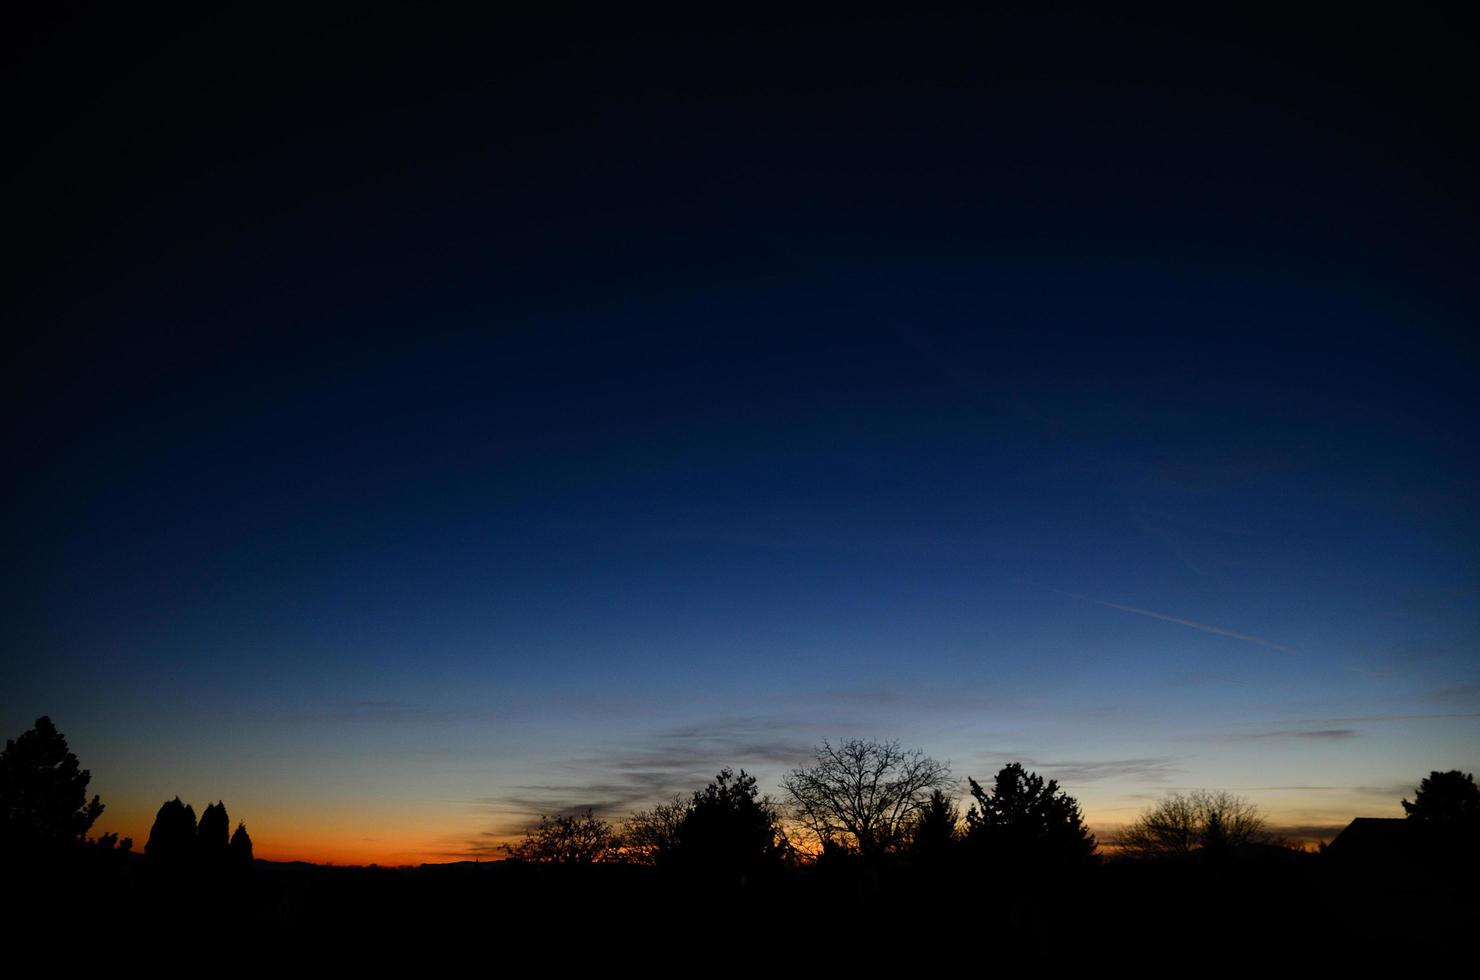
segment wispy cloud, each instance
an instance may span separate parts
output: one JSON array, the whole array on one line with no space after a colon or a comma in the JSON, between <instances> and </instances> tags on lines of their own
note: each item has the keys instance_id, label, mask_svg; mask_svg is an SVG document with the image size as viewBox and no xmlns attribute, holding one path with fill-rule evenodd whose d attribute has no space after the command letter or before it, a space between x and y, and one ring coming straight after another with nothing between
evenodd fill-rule
<instances>
[{"instance_id":1,"label":"wispy cloud","mask_svg":"<svg viewBox=\"0 0 1480 980\"><path fill-rule=\"evenodd\" d=\"M1297 841L1321 841L1328 842L1345 829L1348 823L1303 823L1299 824L1271 824L1266 827L1267 831L1277 836Z\"/></svg>"},{"instance_id":2,"label":"wispy cloud","mask_svg":"<svg viewBox=\"0 0 1480 980\"><path fill-rule=\"evenodd\" d=\"M1009 752L982 753L979 757L988 760L987 768L992 769L1008 762L1019 762L1029 769L1056 779L1065 786L1105 780L1126 778L1155 782L1161 782L1184 771L1176 765L1176 760L1171 757L1150 757L1119 759L1060 761L1037 759L1023 753Z\"/></svg>"},{"instance_id":3,"label":"wispy cloud","mask_svg":"<svg viewBox=\"0 0 1480 980\"><path fill-rule=\"evenodd\" d=\"M1285 792L1335 794L1381 798L1394 800L1413 793L1413 786L1405 784L1391 784L1382 786L1301 784L1272 785L1232 787L1242 792Z\"/></svg>"},{"instance_id":4,"label":"wispy cloud","mask_svg":"<svg viewBox=\"0 0 1480 980\"><path fill-rule=\"evenodd\" d=\"M959 685L953 689L914 686L905 684L889 688L802 692L797 699L800 704L828 704L865 709L884 708L905 708L923 711L980 711L995 708L1007 707L1021 703L1021 697L995 691L975 689L969 684Z\"/></svg>"},{"instance_id":5,"label":"wispy cloud","mask_svg":"<svg viewBox=\"0 0 1480 980\"><path fill-rule=\"evenodd\" d=\"M1162 781L1182 771L1169 756L1126 759L1053 762L1043 762L1038 764L1041 770L1052 775L1065 785L1120 778L1132 778L1149 781Z\"/></svg>"},{"instance_id":6,"label":"wispy cloud","mask_svg":"<svg viewBox=\"0 0 1480 980\"><path fill-rule=\"evenodd\" d=\"M1131 517L1134 524L1144 532L1156 539L1186 568L1199 576L1210 577L1210 570L1192 554L1193 550L1184 536L1175 532L1166 525L1175 523L1165 515L1143 509L1132 511Z\"/></svg>"},{"instance_id":7,"label":"wispy cloud","mask_svg":"<svg viewBox=\"0 0 1480 980\"><path fill-rule=\"evenodd\" d=\"M1309 730L1288 729L1236 735L1231 737L1235 739L1259 740L1268 739L1305 739L1322 740L1345 739L1358 737L1360 733L1356 729L1344 728L1325 728Z\"/></svg>"},{"instance_id":8,"label":"wispy cloud","mask_svg":"<svg viewBox=\"0 0 1480 980\"><path fill-rule=\"evenodd\" d=\"M1444 703L1473 704L1480 701L1480 684L1466 684L1442 688L1428 693L1428 700Z\"/></svg>"},{"instance_id":9,"label":"wispy cloud","mask_svg":"<svg viewBox=\"0 0 1480 980\"><path fill-rule=\"evenodd\" d=\"M1285 719L1284 724L1299 725L1327 725L1332 726L1359 723L1379 723L1409 721L1459 720L1480 718L1480 712L1443 712L1438 713L1388 714L1375 714L1326 718Z\"/></svg>"},{"instance_id":10,"label":"wispy cloud","mask_svg":"<svg viewBox=\"0 0 1480 980\"><path fill-rule=\"evenodd\" d=\"M1228 637L1293 655L1299 655L1300 651L1258 636L1239 632L1215 625L1203 623L1155 611L1107 601L1057 589L1049 589L1055 593L1105 607L1167 622L1183 626L1207 633Z\"/></svg>"},{"instance_id":11,"label":"wispy cloud","mask_svg":"<svg viewBox=\"0 0 1480 980\"><path fill-rule=\"evenodd\" d=\"M811 755L816 733L810 723L768 716L724 718L710 723L684 725L659 731L638 743L565 760L558 768L571 774L569 781L514 786L507 794L469 801L495 818L493 827L464 842L463 848L449 853L461 857L498 856L503 844L537 822L539 818L591 810L596 816L617 821L634 811L704 787L724 766L740 769L788 767L805 761ZM601 773L597 780L581 780L581 774Z\"/></svg>"},{"instance_id":12,"label":"wispy cloud","mask_svg":"<svg viewBox=\"0 0 1480 980\"><path fill-rule=\"evenodd\" d=\"M1168 677L1169 683L1177 686L1190 687L1200 687L1225 684L1236 684L1241 681L1237 676L1228 673L1212 671L1192 671Z\"/></svg>"},{"instance_id":13,"label":"wispy cloud","mask_svg":"<svg viewBox=\"0 0 1480 980\"><path fill-rule=\"evenodd\" d=\"M356 723L382 724L427 723L445 720L447 713L426 705L394 700L351 699L307 706L285 711L280 716L282 721L297 724L333 724Z\"/></svg>"},{"instance_id":14,"label":"wispy cloud","mask_svg":"<svg viewBox=\"0 0 1480 980\"><path fill-rule=\"evenodd\" d=\"M1471 656L1477 644L1474 637L1452 636L1450 637L1413 637L1392 644L1387 651L1388 656L1397 661L1404 663L1419 663Z\"/></svg>"},{"instance_id":15,"label":"wispy cloud","mask_svg":"<svg viewBox=\"0 0 1480 980\"><path fill-rule=\"evenodd\" d=\"M678 544L787 554L804 553L839 555L865 559L896 559L907 558L940 559L960 556L960 547L949 542L935 543L887 536L829 535L800 527L782 535L709 525L676 525L666 522L662 524L635 528L627 525L604 533L623 540L641 537L642 541L663 540Z\"/></svg>"}]
</instances>

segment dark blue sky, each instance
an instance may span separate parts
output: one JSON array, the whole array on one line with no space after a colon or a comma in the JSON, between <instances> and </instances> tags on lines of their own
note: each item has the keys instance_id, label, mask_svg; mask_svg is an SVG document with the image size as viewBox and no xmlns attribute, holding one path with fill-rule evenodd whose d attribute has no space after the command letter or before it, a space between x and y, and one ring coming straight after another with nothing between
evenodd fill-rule
<instances>
[{"instance_id":1,"label":"dark blue sky","mask_svg":"<svg viewBox=\"0 0 1480 980\"><path fill-rule=\"evenodd\" d=\"M1053 773L1108 827L1167 789L1204 785L1243 791L1292 828L1387 811L1430 769L1473 768L1480 704L1476 560L1476 154L1460 35L1446 23L996 13L723 22L591 16L478 22L439 10L274 23L245 8L152 22L68 7L17 33L9 61L20 145L6 185L13 330L6 344L8 508L1 718L12 736L46 712L72 740L122 828L137 832L163 797L225 798L277 838L277 856L404 859L471 852L540 811L592 802L614 813L693 786L727 763L774 777L820 737L901 736L979 778L1016 758Z\"/></svg>"}]
</instances>

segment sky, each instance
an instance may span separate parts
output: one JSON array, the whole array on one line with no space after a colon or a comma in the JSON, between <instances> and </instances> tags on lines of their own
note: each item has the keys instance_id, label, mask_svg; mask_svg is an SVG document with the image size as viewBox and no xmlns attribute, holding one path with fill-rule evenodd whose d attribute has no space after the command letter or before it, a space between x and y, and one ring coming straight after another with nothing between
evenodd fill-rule
<instances>
[{"instance_id":1,"label":"sky","mask_svg":"<svg viewBox=\"0 0 1480 980\"><path fill-rule=\"evenodd\" d=\"M895 738L982 782L1013 760L1060 781L1103 839L1165 793L1207 787L1244 795L1291 836L1328 837L1354 816L1392 816L1430 770L1480 770L1480 575L1477 560L1477 157L1462 31L1431 12L1392 22L1227 14L1084 14L1011 9L717 19L614 12L473 16L439 7L276 20L229 4L186 16L57 6L4 42L16 149L6 164L5 508L0 727L12 738L47 714L67 737L108 808L96 827L144 838L161 801L225 802L266 858L385 864L489 858L537 817L590 806L610 819L701 787L723 766L747 769L769 793L825 739Z\"/></svg>"}]
</instances>

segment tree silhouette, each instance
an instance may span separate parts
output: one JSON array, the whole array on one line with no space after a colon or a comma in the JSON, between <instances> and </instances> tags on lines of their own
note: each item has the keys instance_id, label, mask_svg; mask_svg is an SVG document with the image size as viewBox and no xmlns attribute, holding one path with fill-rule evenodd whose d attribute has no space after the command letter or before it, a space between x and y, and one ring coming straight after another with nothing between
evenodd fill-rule
<instances>
[{"instance_id":1,"label":"tree silhouette","mask_svg":"<svg viewBox=\"0 0 1480 980\"><path fill-rule=\"evenodd\" d=\"M1117 843L1123 853L1140 858L1169 857L1185 857L1196 852L1205 852L1209 858L1265 838L1264 821L1252 804L1242 798L1223 791L1197 790L1187 794L1172 793L1144 812L1118 835Z\"/></svg>"},{"instance_id":2,"label":"tree silhouette","mask_svg":"<svg viewBox=\"0 0 1480 980\"><path fill-rule=\"evenodd\" d=\"M229 865L229 841L230 827L229 818L223 801L208 805L200 817L195 836L195 859L197 870L202 874L214 877L224 876Z\"/></svg>"},{"instance_id":3,"label":"tree silhouette","mask_svg":"<svg viewBox=\"0 0 1480 980\"><path fill-rule=\"evenodd\" d=\"M252 843L243 822L231 834L228 812L222 800L207 806L197 823L193 807L176 797L159 808L146 843L144 868L148 884L158 890L154 898L173 908L172 914L191 920L206 913L192 903L198 900L200 888L207 894L233 902L246 901L251 891L244 887L255 875Z\"/></svg>"},{"instance_id":4,"label":"tree silhouette","mask_svg":"<svg viewBox=\"0 0 1480 980\"><path fill-rule=\"evenodd\" d=\"M588 808L584 813L552 817L542 816L539 825L526 831L526 839L515 845L504 845L504 849L511 859L536 863L565 864L587 864L616 859L620 852L620 839L610 822L594 816L594 809Z\"/></svg>"},{"instance_id":5,"label":"tree silhouette","mask_svg":"<svg viewBox=\"0 0 1480 980\"><path fill-rule=\"evenodd\" d=\"M1406 798L1401 802L1408 819L1428 822L1438 825L1460 825L1480 822L1480 788L1476 785L1473 775L1452 770L1447 772L1434 771L1422 780L1415 793L1414 801L1410 803Z\"/></svg>"},{"instance_id":6,"label":"tree silhouette","mask_svg":"<svg viewBox=\"0 0 1480 980\"><path fill-rule=\"evenodd\" d=\"M622 833L623 859L632 863L653 866L665 866L670 863L678 845L679 829L689 813L691 803L683 797L676 797L672 800L631 814L625 822Z\"/></svg>"},{"instance_id":7,"label":"tree silhouette","mask_svg":"<svg viewBox=\"0 0 1480 980\"><path fill-rule=\"evenodd\" d=\"M240 876L250 876L255 869L252 842L244 823L239 823L229 842L230 860L235 872Z\"/></svg>"},{"instance_id":8,"label":"tree silhouette","mask_svg":"<svg viewBox=\"0 0 1480 980\"><path fill-rule=\"evenodd\" d=\"M196 850L196 819L193 807L176 797L161 806L151 827L144 851L147 865L151 874L157 877L177 877L185 874L193 867Z\"/></svg>"},{"instance_id":9,"label":"tree silhouette","mask_svg":"<svg viewBox=\"0 0 1480 980\"><path fill-rule=\"evenodd\" d=\"M771 799L758 795L757 780L742 769L737 775L727 766L701 791L695 792L677 826L670 858L672 863L687 873L718 882L733 882L742 886L779 869L787 847L777 810Z\"/></svg>"},{"instance_id":10,"label":"tree silhouette","mask_svg":"<svg viewBox=\"0 0 1480 980\"><path fill-rule=\"evenodd\" d=\"M797 817L823 848L831 844L854 851L868 863L877 862L886 852L900 844L933 790L951 786L949 767L916 750L903 750L897 741L851 739L835 747L826 741L815 749L815 763L784 776L783 784Z\"/></svg>"},{"instance_id":11,"label":"tree silhouette","mask_svg":"<svg viewBox=\"0 0 1480 980\"><path fill-rule=\"evenodd\" d=\"M90 779L90 772L79 767L78 759L69 749L66 740L47 716L41 716L29 731L7 742L0 759L0 839L6 848L45 846L82 843L104 808L97 794L88 801L86 792Z\"/></svg>"},{"instance_id":12,"label":"tree silhouette","mask_svg":"<svg viewBox=\"0 0 1480 980\"><path fill-rule=\"evenodd\" d=\"M990 790L985 789L973 779L969 781L974 804L967 814L967 840L977 854L997 863L1040 868L1088 866L1096 861L1096 842L1085 826L1076 800L1059 789L1057 782L1026 771L1021 764L1013 763L999 771Z\"/></svg>"},{"instance_id":13,"label":"tree silhouette","mask_svg":"<svg viewBox=\"0 0 1480 980\"><path fill-rule=\"evenodd\" d=\"M229 819L223 802L208 805L200 818L196 832L197 846L204 853L214 853L226 850L228 846L230 830Z\"/></svg>"},{"instance_id":14,"label":"tree silhouette","mask_svg":"<svg viewBox=\"0 0 1480 980\"><path fill-rule=\"evenodd\" d=\"M953 800L941 789L936 789L918 814L911 833L911 850L916 860L922 865L935 866L942 865L954 848L959 836L960 810Z\"/></svg>"}]
</instances>

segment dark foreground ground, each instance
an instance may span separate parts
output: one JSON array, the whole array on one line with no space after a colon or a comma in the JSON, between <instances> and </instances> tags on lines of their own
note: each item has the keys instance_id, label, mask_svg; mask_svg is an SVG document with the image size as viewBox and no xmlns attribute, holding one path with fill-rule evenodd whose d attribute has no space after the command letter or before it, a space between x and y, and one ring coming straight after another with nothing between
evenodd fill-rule
<instances>
[{"instance_id":1,"label":"dark foreground ground","mask_svg":"<svg viewBox=\"0 0 1480 980\"><path fill-rule=\"evenodd\" d=\"M956 970L1003 959L1091 955L1167 966L1171 957L1193 955L1242 960L1293 955L1349 962L1372 956L1433 958L1442 949L1469 950L1480 932L1480 895L1470 866L1378 867L1345 865L1325 855L1286 853L1221 864L1108 862L1086 872L1059 875L897 867L880 872L800 866L762 882L702 879L625 865L555 866L506 862L427 865L413 868L335 867L257 861L251 879L159 881L138 855L116 856L104 874L95 867L7 877L5 920L8 950L129 950L167 958L174 949L210 954L218 965L288 955L319 963L380 960L385 964L452 955L534 956L542 963L640 962L692 969L726 960L745 970L769 962L831 975L843 967Z\"/></svg>"}]
</instances>

